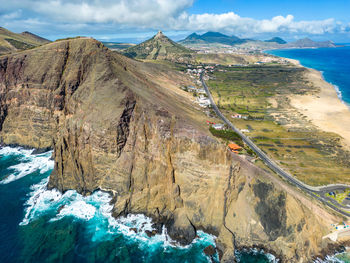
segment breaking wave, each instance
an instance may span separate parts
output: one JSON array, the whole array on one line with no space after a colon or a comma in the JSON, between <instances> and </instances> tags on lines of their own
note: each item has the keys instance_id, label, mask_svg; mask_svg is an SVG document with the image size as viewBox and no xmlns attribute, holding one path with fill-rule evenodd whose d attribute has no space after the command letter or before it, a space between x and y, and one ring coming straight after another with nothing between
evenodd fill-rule
<instances>
[{"instance_id":1,"label":"breaking wave","mask_svg":"<svg viewBox=\"0 0 350 263\"><path fill-rule=\"evenodd\" d=\"M26 225L45 215L50 215L49 224L67 217L71 217L75 220L81 220L85 221L85 225L92 242L99 242L111 240L119 233L126 237L139 243L139 246L149 249L151 247L162 247L165 249L172 247L179 249L187 249L194 244L198 242L207 245L215 245L215 236L199 231L198 232L198 238L193 241L189 246L180 246L167 235L166 229L163 225L162 231L150 237L146 234L155 230L152 219L140 214L132 214L117 219L112 216L113 205L110 203L112 199L111 194L101 191L97 191L89 196L83 196L72 190L68 191L63 194L56 190L47 190L48 177L40 182L32 186L25 205L25 215L20 225Z\"/></svg>"},{"instance_id":2,"label":"breaking wave","mask_svg":"<svg viewBox=\"0 0 350 263\"><path fill-rule=\"evenodd\" d=\"M50 151L40 154L33 154L34 150L35 149L29 150L21 148L4 147L0 149L0 158L8 158L15 157L19 158L19 163L11 166L6 169L12 172L1 180L0 184L7 184L22 178L37 171L41 174L53 169L54 165L54 161L51 159L52 151Z\"/></svg>"}]
</instances>

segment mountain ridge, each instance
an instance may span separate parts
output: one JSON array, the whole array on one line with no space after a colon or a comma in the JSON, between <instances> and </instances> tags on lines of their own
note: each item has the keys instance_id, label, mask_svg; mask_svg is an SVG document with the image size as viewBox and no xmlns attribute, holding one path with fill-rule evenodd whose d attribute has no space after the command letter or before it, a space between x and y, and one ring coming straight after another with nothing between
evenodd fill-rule
<instances>
[{"instance_id":1,"label":"mountain ridge","mask_svg":"<svg viewBox=\"0 0 350 263\"><path fill-rule=\"evenodd\" d=\"M178 42L184 45L190 47L193 45L219 44L238 47L241 45L254 45L258 48L268 49L271 48L303 48L308 47L312 48L325 47L337 47L332 41L314 41L308 38L300 39L293 42L287 42L283 39L279 37L275 37L271 39L263 41L257 40L247 39L243 39L236 36L230 36L223 34L219 32L212 32L210 31L201 35L193 33L184 39Z\"/></svg>"},{"instance_id":2,"label":"mountain ridge","mask_svg":"<svg viewBox=\"0 0 350 263\"><path fill-rule=\"evenodd\" d=\"M201 35L194 33L193 33L186 38L178 42L185 45L188 44L213 43L216 43L228 45L232 45L245 42L246 40L238 38L239 37L234 36L230 36L217 32L210 31Z\"/></svg>"}]
</instances>

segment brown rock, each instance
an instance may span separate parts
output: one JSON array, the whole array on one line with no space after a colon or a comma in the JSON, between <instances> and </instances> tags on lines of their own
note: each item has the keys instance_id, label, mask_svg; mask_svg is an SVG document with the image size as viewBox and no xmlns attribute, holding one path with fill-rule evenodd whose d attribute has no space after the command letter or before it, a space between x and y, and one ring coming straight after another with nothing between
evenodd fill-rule
<instances>
[{"instance_id":1,"label":"brown rock","mask_svg":"<svg viewBox=\"0 0 350 263\"><path fill-rule=\"evenodd\" d=\"M145 232L148 237L152 237L156 235L157 233L157 232L153 230L154 231L145 230Z\"/></svg>"},{"instance_id":2,"label":"brown rock","mask_svg":"<svg viewBox=\"0 0 350 263\"><path fill-rule=\"evenodd\" d=\"M207 246L203 251L205 254L206 255L211 257L211 256L215 255L216 251L215 247L214 247L211 245Z\"/></svg>"},{"instance_id":3,"label":"brown rock","mask_svg":"<svg viewBox=\"0 0 350 263\"><path fill-rule=\"evenodd\" d=\"M136 233L138 233L138 229L136 228L130 228L130 231L132 231Z\"/></svg>"}]
</instances>

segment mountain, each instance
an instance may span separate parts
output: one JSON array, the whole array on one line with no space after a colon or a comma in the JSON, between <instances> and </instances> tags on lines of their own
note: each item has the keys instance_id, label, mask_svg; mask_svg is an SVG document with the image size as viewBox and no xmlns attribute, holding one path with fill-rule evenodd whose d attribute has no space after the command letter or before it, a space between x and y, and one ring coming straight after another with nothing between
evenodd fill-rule
<instances>
[{"instance_id":1,"label":"mountain","mask_svg":"<svg viewBox=\"0 0 350 263\"><path fill-rule=\"evenodd\" d=\"M123 54L131 58L142 59L150 59L154 60L161 59L176 61L185 59L191 57L191 54L195 52L173 41L167 37L160 31L155 35L155 36L148 40L142 43L135 46L129 48L123 51Z\"/></svg>"},{"instance_id":2,"label":"mountain","mask_svg":"<svg viewBox=\"0 0 350 263\"><path fill-rule=\"evenodd\" d=\"M216 44L233 45L245 42L246 40L238 38L239 37L233 36L228 36L224 34L217 32L207 32L207 33L200 35L193 33L183 40L182 40L178 42L184 45L199 44Z\"/></svg>"},{"instance_id":3,"label":"mountain","mask_svg":"<svg viewBox=\"0 0 350 263\"><path fill-rule=\"evenodd\" d=\"M0 27L0 55L3 54L11 52L15 52L15 51L28 49L45 44L51 42L48 40L40 37L27 31L19 34L15 33L12 32L2 27Z\"/></svg>"},{"instance_id":4,"label":"mountain","mask_svg":"<svg viewBox=\"0 0 350 263\"><path fill-rule=\"evenodd\" d=\"M281 44L287 44L287 42L281 38L279 37L275 37L269 40L265 40L265 42L271 42Z\"/></svg>"},{"instance_id":5,"label":"mountain","mask_svg":"<svg viewBox=\"0 0 350 263\"><path fill-rule=\"evenodd\" d=\"M46 44L51 42L50 40L43 38L37 35L27 31L23 32L20 34L26 37L26 39L27 39L33 42L34 43Z\"/></svg>"},{"instance_id":6,"label":"mountain","mask_svg":"<svg viewBox=\"0 0 350 263\"><path fill-rule=\"evenodd\" d=\"M262 50L284 48L309 48L332 47L337 47L333 42L329 41L320 42L314 41L308 38L301 39L294 42L288 43L280 37L275 37L271 39L263 41L258 40L244 39L239 38L235 36L230 36L217 32L208 32L202 35L194 33L190 35L183 40L179 41L180 44L190 47L201 45L205 45L218 44L232 46L246 50Z\"/></svg>"},{"instance_id":7,"label":"mountain","mask_svg":"<svg viewBox=\"0 0 350 263\"><path fill-rule=\"evenodd\" d=\"M287 44L288 47L299 48L313 48L332 47L336 47L336 45L331 41L326 41L320 42L314 41L309 38L304 38L291 43Z\"/></svg>"},{"instance_id":8,"label":"mountain","mask_svg":"<svg viewBox=\"0 0 350 263\"><path fill-rule=\"evenodd\" d=\"M199 229L217 236L216 242L222 262L234 262L234 251L238 248L255 246L274 253L283 262L311 262L313 257L326 252L330 240L322 238L330 227L330 221L339 222L341 218L336 217L317 204L313 204L297 190L274 175L255 166L244 158L229 152L226 146L211 135L206 124L207 116L194 105L191 97L179 88L183 85L189 85L190 81L186 75L169 69L164 65L136 61L110 50L96 40L84 38L57 41L34 49L0 57L0 143L54 150L55 167L50 177L48 187L63 192L72 188L87 196L98 189L109 192L113 197L113 217L131 214L144 214L152 218L159 232L165 226L170 237L184 245L191 243L196 237Z\"/></svg>"}]
</instances>

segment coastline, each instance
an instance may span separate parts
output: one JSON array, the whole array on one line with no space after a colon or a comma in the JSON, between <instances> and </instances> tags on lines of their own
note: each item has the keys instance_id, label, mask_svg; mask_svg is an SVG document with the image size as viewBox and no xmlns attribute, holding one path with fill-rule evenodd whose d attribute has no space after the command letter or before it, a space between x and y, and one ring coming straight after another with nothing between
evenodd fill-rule
<instances>
[{"instance_id":1,"label":"coastline","mask_svg":"<svg viewBox=\"0 0 350 263\"><path fill-rule=\"evenodd\" d=\"M286 59L296 66L306 68L307 72L305 77L320 90L315 94L303 95L293 95L289 97L291 105L298 110L304 115L316 126L321 130L328 132L332 132L337 134L343 138L344 146L347 150L350 150L350 129L346 127L350 127L350 109L348 104L339 97L339 93L336 86L326 81L322 73L315 69L305 67L296 59L283 58Z\"/></svg>"}]
</instances>

